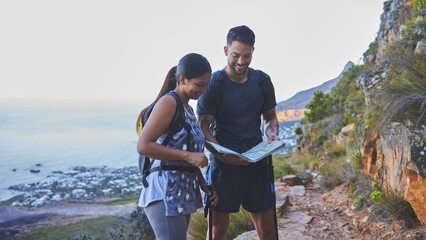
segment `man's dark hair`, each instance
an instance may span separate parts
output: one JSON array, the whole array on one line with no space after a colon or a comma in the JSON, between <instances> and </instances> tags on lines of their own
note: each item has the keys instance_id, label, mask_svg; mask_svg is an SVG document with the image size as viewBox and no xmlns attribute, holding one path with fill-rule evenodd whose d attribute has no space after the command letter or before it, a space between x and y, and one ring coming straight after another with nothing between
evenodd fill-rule
<instances>
[{"instance_id":1,"label":"man's dark hair","mask_svg":"<svg viewBox=\"0 0 426 240\"><path fill-rule=\"evenodd\" d=\"M233 41L236 41L247 44L253 47L255 42L255 35L253 31L251 29L244 25L240 26L238 26L230 29L227 35L227 46L231 45Z\"/></svg>"}]
</instances>

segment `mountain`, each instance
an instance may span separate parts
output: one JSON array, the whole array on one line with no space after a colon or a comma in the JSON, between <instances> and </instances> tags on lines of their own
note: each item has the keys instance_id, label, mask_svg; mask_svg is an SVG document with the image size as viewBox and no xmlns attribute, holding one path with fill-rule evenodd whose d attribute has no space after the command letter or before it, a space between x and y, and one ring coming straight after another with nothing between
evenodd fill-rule
<instances>
[{"instance_id":1,"label":"mountain","mask_svg":"<svg viewBox=\"0 0 426 240\"><path fill-rule=\"evenodd\" d=\"M343 73L355 65L353 62L349 61L345 66L343 70L339 75L339 76L335 78L325 82L319 86L308 89L297 93L292 97L287 100L281 102L277 104L276 111L279 112L286 110L305 109L305 106L310 102L314 95L314 92L321 91L325 93L329 93L335 85L339 82L343 75Z\"/></svg>"},{"instance_id":2,"label":"mountain","mask_svg":"<svg viewBox=\"0 0 426 240\"><path fill-rule=\"evenodd\" d=\"M281 122L286 121L295 121L304 118L306 109L305 110L305 106L310 102L313 97L315 92L320 91L325 93L329 93L332 89L340 80L343 76L344 72L345 72L355 65L350 60L345 66L343 70L339 75L339 76L334 79L329 80L318 86L297 93L292 97L287 100L278 103L276 108L278 120Z\"/></svg>"}]
</instances>

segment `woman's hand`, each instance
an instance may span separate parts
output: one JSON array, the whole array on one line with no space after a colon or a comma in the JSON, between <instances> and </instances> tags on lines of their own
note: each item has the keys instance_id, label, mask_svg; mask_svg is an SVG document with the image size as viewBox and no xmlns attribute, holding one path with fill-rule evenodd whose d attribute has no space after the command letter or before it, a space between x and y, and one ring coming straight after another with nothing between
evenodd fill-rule
<instances>
[{"instance_id":1,"label":"woman's hand","mask_svg":"<svg viewBox=\"0 0 426 240\"><path fill-rule=\"evenodd\" d=\"M188 155L186 161L189 161L187 162L191 163L197 167L200 168L204 167L208 165L208 160L204 153L200 152L188 152Z\"/></svg>"}]
</instances>

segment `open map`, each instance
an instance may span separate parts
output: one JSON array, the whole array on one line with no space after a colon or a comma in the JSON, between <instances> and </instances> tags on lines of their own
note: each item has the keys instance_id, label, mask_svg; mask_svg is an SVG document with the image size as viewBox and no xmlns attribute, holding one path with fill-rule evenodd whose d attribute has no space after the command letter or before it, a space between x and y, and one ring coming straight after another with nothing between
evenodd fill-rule
<instances>
[{"instance_id":1,"label":"open map","mask_svg":"<svg viewBox=\"0 0 426 240\"><path fill-rule=\"evenodd\" d=\"M244 158L254 163L260 160L276 151L285 146L285 143L281 141L273 141L269 144L267 140L260 143L254 147L247 151L241 154L224 147L215 143L206 140L206 144L208 144L218 151L220 153L233 155L237 157Z\"/></svg>"}]
</instances>

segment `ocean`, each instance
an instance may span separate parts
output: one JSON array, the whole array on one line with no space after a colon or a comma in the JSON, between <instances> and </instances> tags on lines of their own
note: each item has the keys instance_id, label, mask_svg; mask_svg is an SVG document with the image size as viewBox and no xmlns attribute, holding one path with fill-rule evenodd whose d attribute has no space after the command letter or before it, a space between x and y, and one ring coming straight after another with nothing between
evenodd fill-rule
<instances>
[{"instance_id":1,"label":"ocean","mask_svg":"<svg viewBox=\"0 0 426 240\"><path fill-rule=\"evenodd\" d=\"M7 189L10 185L36 182L42 180L54 171L68 171L75 166L85 166L89 167L104 166L119 168L127 166L137 166L138 155L136 150L137 136L135 129L136 119L142 109L148 103L105 101L23 100L10 100L0 99L0 201L7 199L18 193ZM41 171L38 173L31 173L31 169Z\"/></svg>"},{"instance_id":2,"label":"ocean","mask_svg":"<svg viewBox=\"0 0 426 240\"><path fill-rule=\"evenodd\" d=\"M13 185L37 182L45 179L54 171L61 171L68 172L75 166L95 167L104 166L115 168L119 168L131 166L138 166L138 155L136 150L137 136L135 129L136 119L143 107L147 106L150 102L111 101L55 100L12 100L0 99L0 202L20 193L7 188ZM287 144L285 152L295 148L295 138L294 129L297 124L293 122L280 127L280 136ZM189 103L195 108L195 100ZM34 174L29 170L35 170L40 172Z\"/></svg>"}]
</instances>

